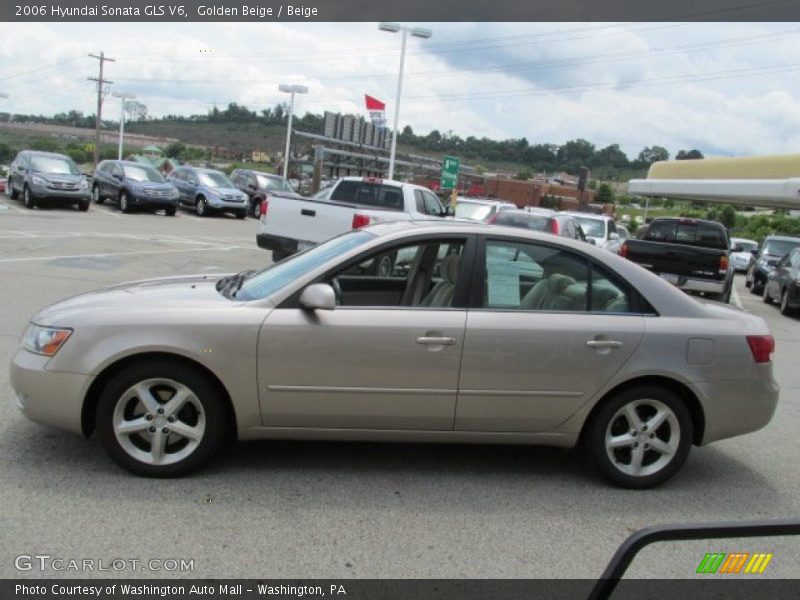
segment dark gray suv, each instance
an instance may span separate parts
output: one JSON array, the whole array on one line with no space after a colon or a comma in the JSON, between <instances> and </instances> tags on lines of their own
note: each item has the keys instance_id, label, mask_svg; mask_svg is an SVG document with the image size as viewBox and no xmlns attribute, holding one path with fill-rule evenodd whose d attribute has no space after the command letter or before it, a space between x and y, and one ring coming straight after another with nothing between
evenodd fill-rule
<instances>
[{"instance_id":1,"label":"dark gray suv","mask_svg":"<svg viewBox=\"0 0 800 600\"><path fill-rule=\"evenodd\" d=\"M18 153L12 164L8 182L11 199L22 197L25 207L32 209L38 204L76 205L82 212L88 210L90 203L90 193L88 181L71 158L62 154L25 150Z\"/></svg>"},{"instance_id":2,"label":"dark gray suv","mask_svg":"<svg viewBox=\"0 0 800 600\"><path fill-rule=\"evenodd\" d=\"M178 205L179 193L175 186L167 182L158 170L148 165L130 161L108 160L100 162L95 170L92 188L92 198L97 203L101 203L106 199L116 202L123 213L129 213L135 209L164 210L167 216L174 216Z\"/></svg>"}]
</instances>

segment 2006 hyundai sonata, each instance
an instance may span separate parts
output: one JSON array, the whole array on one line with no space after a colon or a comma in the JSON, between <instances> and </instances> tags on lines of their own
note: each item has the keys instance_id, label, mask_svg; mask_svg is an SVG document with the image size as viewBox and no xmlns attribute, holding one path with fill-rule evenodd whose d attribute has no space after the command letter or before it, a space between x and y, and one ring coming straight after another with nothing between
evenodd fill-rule
<instances>
[{"instance_id":1,"label":"2006 hyundai sonata","mask_svg":"<svg viewBox=\"0 0 800 600\"><path fill-rule=\"evenodd\" d=\"M260 271L227 276L182 277L133 282L74 297L43 309L33 318L10 369L19 408L33 420L89 435L96 430L111 458L137 475L178 476L199 467L219 450L225 437L542 444L569 447L584 444L602 472L614 483L636 489L659 484L678 472L692 447L756 430L770 422L779 393L772 372L773 339L763 319L716 303L702 304L635 264L586 244L524 230L460 223L389 223L352 231ZM374 265L388 261L392 267L375 276Z\"/></svg>"}]
</instances>

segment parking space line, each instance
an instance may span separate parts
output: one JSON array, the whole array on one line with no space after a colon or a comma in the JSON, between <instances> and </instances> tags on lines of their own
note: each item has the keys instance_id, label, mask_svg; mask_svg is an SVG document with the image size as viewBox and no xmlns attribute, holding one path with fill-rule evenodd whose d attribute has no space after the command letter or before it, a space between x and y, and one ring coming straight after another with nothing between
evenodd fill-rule
<instances>
[{"instance_id":1,"label":"parking space line","mask_svg":"<svg viewBox=\"0 0 800 600\"><path fill-rule=\"evenodd\" d=\"M0 259L0 263L15 262L47 261L54 260L104 257L130 255L142 255L165 254L176 253L197 252L195 247L190 249L160 250L152 250L121 252L95 253L72 255L61 255L37 257L4 258ZM218 246L210 249L226 251L237 248L228 246Z\"/></svg>"}]
</instances>

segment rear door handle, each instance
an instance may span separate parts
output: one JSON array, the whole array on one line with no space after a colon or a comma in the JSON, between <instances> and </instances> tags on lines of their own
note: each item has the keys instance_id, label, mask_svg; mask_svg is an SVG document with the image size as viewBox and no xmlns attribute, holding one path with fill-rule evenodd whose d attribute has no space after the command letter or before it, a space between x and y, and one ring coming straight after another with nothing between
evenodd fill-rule
<instances>
[{"instance_id":1,"label":"rear door handle","mask_svg":"<svg viewBox=\"0 0 800 600\"><path fill-rule=\"evenodd\" d=\"M623 343L621 341L609 340L589 340L586 342L586 346L592 348L618 348L622 347Z\"/></svg>"},{"instance_id":2,"label":"rear door handle","mask_svg":"<svg viewBox=\"0 0 800 600\"><path fill-rule=\"evenodd\" d=\"M416 338L416 343L426 345L454 345L456 342L455 338L449 337L428 337L425 336Z\"/></svg>"},{"instance_id":3,"label":"rear door handle","mask_svg":"<svg viewBox=\"0 0 800 600\"><path fill-rule=\"evenodd\" d=\"M304 216L316 217L316 212L315 210L307 209L301 209L301 215Z\"/></svg>"}]
</instances>

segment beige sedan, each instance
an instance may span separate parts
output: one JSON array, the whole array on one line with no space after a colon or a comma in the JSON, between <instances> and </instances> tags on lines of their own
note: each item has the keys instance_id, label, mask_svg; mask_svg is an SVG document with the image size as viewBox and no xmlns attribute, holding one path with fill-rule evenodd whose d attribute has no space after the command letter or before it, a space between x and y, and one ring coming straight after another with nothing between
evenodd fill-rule
<instances>
[{"instance_id":1,"label":"beige sedan","mask_svg":"<svg viewBox=\"0 0 800 600\"><path fill-rule=\"evenodd\" d=\"M173 477L192 471L216 454L227 437L300 439L539 444L568 447L584 444L604 475L618 485L639 489L659 484L678 472L692 447L764 428L774 413L779 392L772 373L773 339L763 319L714 302L701 303L631 262L587 244L525 230L465 223L389 223L347 233L263 270L228 276L179 277L128 283L67 299L35 314L11 366L11 380L20 410L32 420L89 435L96 431L113 460L136 474ZM379 262L390 263L378 276L373 267Z\"/></svg>"}]
</instances>

